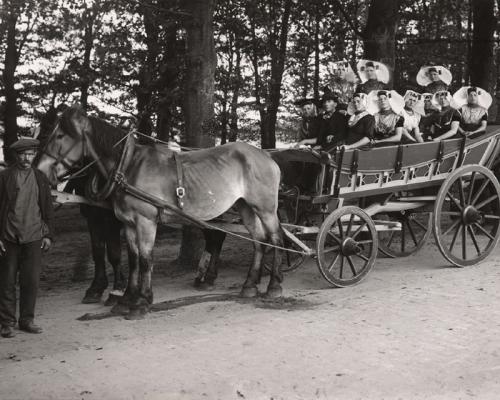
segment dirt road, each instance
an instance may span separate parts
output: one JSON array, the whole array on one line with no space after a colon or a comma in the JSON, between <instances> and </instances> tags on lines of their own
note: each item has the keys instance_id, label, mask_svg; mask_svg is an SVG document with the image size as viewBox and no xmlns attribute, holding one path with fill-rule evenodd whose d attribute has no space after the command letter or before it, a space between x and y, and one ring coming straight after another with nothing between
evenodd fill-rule
<instances>
[{"instance_id":1,"label":"dirt road","mask_svg":"<svg viewBox=\"0 0 500 400\"><path fill-rule=\"evenodd\" d=\"M235 297L243 281L251 252L247 244L232 240L228 242L222 255L224 261L216 290L208 295L193 290L191 274L169 277L159 268L155 276L155 310L142 321L130 321L107 315L105 306L79 304L87 282L74 283L60 271L72 271L76 252L81 255L87 245L85 235L69 231L59 238L48 260L48 269L59 272L47 275L39 301L37 322L44 327L44 335L31 335L18 332L16 338L0 340L0 399L267 399L499 399L500 393L500 247L489 259L478 266L462 269L448 267L431 240L417 255L406 259L378 259L374 270L358 286L342 289L329 289L312 261L285 277L285 299L280 303L269 303L263 300L242 301ZM176 255L171 250L175 238L161 237L156 250L156 258L160 267ZM196 295L188 301L189 305L167 301ZM98 315L102 319L76 320L84 314Z\"/></svg>"}]
</instances>

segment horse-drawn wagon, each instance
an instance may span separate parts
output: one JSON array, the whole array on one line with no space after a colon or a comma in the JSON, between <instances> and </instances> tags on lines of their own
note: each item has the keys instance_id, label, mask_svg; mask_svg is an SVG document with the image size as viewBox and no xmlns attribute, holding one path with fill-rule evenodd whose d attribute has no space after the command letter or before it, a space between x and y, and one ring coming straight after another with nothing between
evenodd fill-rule
<instances>
[{"instance_id":1,"label":"horse-drawn wagon","mask_svg":"<svg viewBox=\"0 0 500 400\"><path fill-rule=\"evenodd\" d=\"M296 185L280 193L283 225L290 246L316 258L319 269L327 281L334 286L348 286L359 282L370 271L379 253L392 257L408 256L421 248L432 231L440 252L452 264L461 267L476 264L488 256L497 244L500 233L500 185L490 169L495 161L499 149L500 131L499 127L489 127L487 133L476 138L466 138L407 145L399 145L363 150L336 151L331 154L298 149L273 151L273 157L285 172L300 169L311 171L310 165L316 165L317 178L313 189L304 193L303 176L294 176ZM283 269L298 267L303 257L294 257ZM314 241L314 247L307 244Z\"/></svg>"},{"instance_id":2,"label":"horse-drawn wagon","mask_svg":"<svg viewBox=\"0 0 500 400\"><path fill-rule=\"evenodd\" d=\"M123 298L132 315L145 313L152 301L151 276L153 247L158 223L189 222L204 229L210 260L199 279L212 284L217 275L216 264L224 236L215 233L249 233L255 249L254 258L242 290L242 296L256 296L264 243L274 248L274 258L267 294L272 297L281 295L282 270L299 265L304 256L315 255L321 274L334 286L348 286L359 282L371 270L379 251L393 257L410 255L421 247L432 230L441 253L455 266L473 265L489 255L498 241L500 218L500 185L490 169L499 150L500 130L493 128L480 137L361 150L337 151L332 154L300 150L271 151L271 157L249 145L238 143L199 151L176 153L163 146L144 146L137 144L132 135L86 115L77 107L65 111L45 146L39 165L53 183L86 158L93 159L107 183L99 192L103 198L111 196L114 213L124 223L130 258L128 286ZM314 174L315 189L303 192L299 189L280 191L280 172L276 163L285 171L282 182L287 182L289 166L306 165ZM214 220L232 207L238 209L240 221ZM288 252L287 263L281 266L282 232ZM282 216L280 225L276 211Z\"/></svg>"}]
</instances>

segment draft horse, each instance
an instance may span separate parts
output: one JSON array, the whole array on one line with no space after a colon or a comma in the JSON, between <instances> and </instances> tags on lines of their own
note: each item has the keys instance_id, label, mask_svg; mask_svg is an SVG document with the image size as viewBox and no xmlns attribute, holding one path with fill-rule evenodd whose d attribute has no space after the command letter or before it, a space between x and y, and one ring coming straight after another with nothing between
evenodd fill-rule
<instances>
[{"instance_id":1,"label":"draft horse","mask_svg":"<svg viewBox=\"0 0 500 400\"><path fill-rule=\"evenodd\" d=\"M116 216L123 222L128 246L129 264L129 276L127 288L118 308L126 306L128 313L127 318L141 318L148 310L153 301L152 278L152 254L158 223L185 223L189 221L209 221L221 215L234 206L237 210L254 243L254 256L241 292L242 297L257 297L257 283L260 276L263 253L263 245L259 242L267 242L280 247L283 242L282 231L277 215L280 169L266 152L244 143L232 143L217 147L188 152L177 153L162 145L154 144L137 144L131 135L125 140L125 132L99 119L87 116L80 107L74 106L63 111L46 145L38 166L54 185L66 170L89 153L96 160L100 171L110 184L108 189ZM270 297L280 297L282 292L281 251L275 247L273 265L266 295ZM213 252L207 273L215 268L216 263ZM157 204L169 204L163 208Z\"/></svg>"},{"instance_id":2,"label":"draft horse","mask_svg":"<svg viewBox=\"0 0 500 400\"><path fill-rule=\"evenodd\" d=\"M86 304L100 302L103 293L108 287L108 279L106 271L106 257L112 267L114 276L113 285L113 292L124 292L126 282L121 262L121 242L120 233L122 226L121 222L116 218L112 210L89 205L83 203L80 207L81 214L85 217L90 237L92 256L94 264L94 277L82 300ZM44 147L57 121L57 108L52 108L41 118L40 131L37 137L41 144L41 148ZM86 175L69 180L65 187L64 191L85 196L86 188L93 173L91 167ZM116 301L116 297L110 293L104 305L113 305ZM37 164L42 154L38 154L34 164ZM79 167L87 164L88 160L83 160Z\"/></svg>"}]
</instances>

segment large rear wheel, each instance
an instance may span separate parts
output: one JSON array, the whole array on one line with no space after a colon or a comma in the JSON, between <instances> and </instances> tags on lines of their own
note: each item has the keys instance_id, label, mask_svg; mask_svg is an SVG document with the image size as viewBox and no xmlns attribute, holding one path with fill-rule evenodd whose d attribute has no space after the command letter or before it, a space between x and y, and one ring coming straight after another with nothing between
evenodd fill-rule
<instances>
[{"instance_id":1,"label":"large rear wheel","mask_svg":"<svg viewBox=\"0 0 500 400\"><path fill-rule=\"evenodd\" d=\"M435 205L433 221L433 230L438 248L445 258L453 264L459 267L463 267L473 265L485 259L493 250L498 242L500 234L500 186L494 174L487 168L477 165L467 165L457 169L451 173L440 188Z\"/></svg>"}]
</instances>

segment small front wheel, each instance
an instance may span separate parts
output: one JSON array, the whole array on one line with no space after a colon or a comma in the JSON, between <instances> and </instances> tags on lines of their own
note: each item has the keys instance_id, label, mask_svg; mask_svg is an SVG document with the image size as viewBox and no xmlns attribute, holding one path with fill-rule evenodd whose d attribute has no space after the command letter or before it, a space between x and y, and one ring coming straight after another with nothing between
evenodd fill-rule
<instances>
[{"instance_id":1,"label":"small front wheel","mask_svg":"<svg viewBox=\"0 0 500 400\"><path fill-rule=\"evenodd\" d=\"M369 215L361 209L355 206L347 206L333 211L321 225L317 239L317 264L322 275L332 286L339 287L351 286L358 283L366 276L373 266L377 255L378 247L378 237L375 225Z\"/></svg>"}]
</instances>

